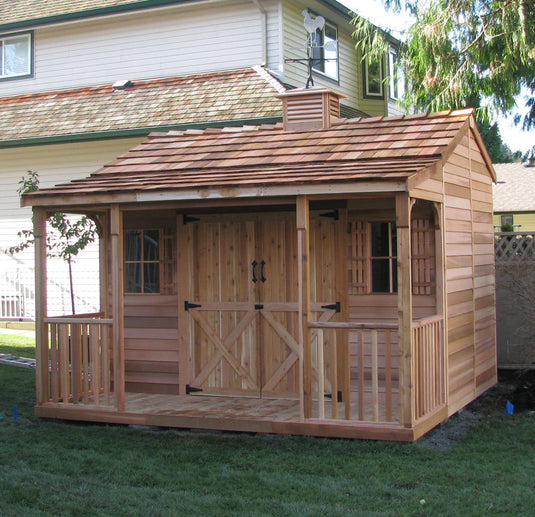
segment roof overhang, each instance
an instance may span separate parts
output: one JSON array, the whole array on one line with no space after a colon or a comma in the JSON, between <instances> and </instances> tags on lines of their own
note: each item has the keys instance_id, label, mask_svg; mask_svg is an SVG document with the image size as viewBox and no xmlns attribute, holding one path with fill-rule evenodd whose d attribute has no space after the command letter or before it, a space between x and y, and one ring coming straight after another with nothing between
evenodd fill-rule
<instances>
[{"instance_id":1,"label":"roof overhang","mask_svg":"<svg viewBox=\"0 0 535 517\"><path fill-rule=\"evenodd\" d=\"M362 181L347 183L337 183L265 186L243 187L230 187L171 190L165 190L134 192L121 192L105 194L99 193L72 194L66 195L61 193L35 196L24 196L22 200L22 206L30 206L53 207L55 211L64 209L61 207L77 207L127 203L146 204L188 201L203 201L209 205L210 201L245 199L263 199L305 195L318 198L325 198L342 195L347 196L363 194L401 192L407 190L407 184L405 180L388 181Z\"/></svg>"}]
</instances>

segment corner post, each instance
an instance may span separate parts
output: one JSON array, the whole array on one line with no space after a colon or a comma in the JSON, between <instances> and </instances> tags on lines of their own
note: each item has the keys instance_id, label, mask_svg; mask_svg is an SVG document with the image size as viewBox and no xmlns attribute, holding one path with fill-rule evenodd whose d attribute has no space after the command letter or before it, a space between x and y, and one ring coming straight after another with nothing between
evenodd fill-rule
<instances>
[{"instance_id":1,"label":"corner post","mask_svg":"<svg viewBox=\"0 0 535 517\"><path fill-rule=\"evenodd\" d=\"M37 406L49 400L48 341L48 329L45 320L47 316L46 245L46 210L39 207L33 207L33 230L35 242L35 287L36 291L35 308L36 340L36 398Z\"/></svg>"},{"instance_id":2,"label":"corner post","mask_svg":"<svg viewBox=\"0 0 535 517\"><path fill-rule=\"evenodd\" d=\"M310 273L309 250L309 229L310 225L309 200L307 196L296 196L296 210L298 265L298 308L299 352L299 379L300 401L300 413L301 419L312 418L312 375L311 352L310 348L311 344L309 323L310 319Z\"/></svg>"},{"instance_id":3,"label":"corner post","mask_svg":"<svg viewBox=\"0 0 535 517\"><path fill-rule=\"evenodd\" d=\"M411 258L411 200L407 192L397 193L396 195L397 258L398 266L398 311L399 333L399 347L400 357L399 370L400 412L401 422L404 427L411 428L414 422L414 383L412 367L412 291Z\"/></svg>"},{"instance_id":4,"label":"corner post","mask_svg":"<svg viewBox=\"0 0 535 517\"><path fill-rule=\"evenodd\" d=\"M125 377L124 372L125 368L124 359L124 320L123 265L123 247L122 214L118 204L112 204L110 208L111 280L111 300L113 325L112 323L113 333L112 337L113 349L114 388L116 407L118 411L125 411Z\"/></svg>"}]
</instances>

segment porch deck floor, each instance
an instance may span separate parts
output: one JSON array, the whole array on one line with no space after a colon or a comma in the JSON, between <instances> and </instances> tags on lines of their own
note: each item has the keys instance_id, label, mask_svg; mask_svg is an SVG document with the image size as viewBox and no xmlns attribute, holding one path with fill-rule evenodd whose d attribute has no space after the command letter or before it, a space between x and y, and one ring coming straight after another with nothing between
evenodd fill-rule
<instances>
[{"instance_id":1,"label":"porch deck floor","mask_svg":"<svg viewBox=\"0 0 535 517\"><path fill-rule=\"evenodd\" d=\"M325 419L318 418L318 400L313 398L312 411L314 418L305 420L301 419L299 399L286 399L218 396L208 395L174 395L139 393L127 392L125 396L125 410L121 412L101 401L100 405L88 404L78 404L46 403L36 407L36 415L47 418L57 418L71 420L82 420L124 424L152 425L166 427L288 434L304 434L322 436L361 438L410 440L409 431L396 422L385 422L385 408L383 403L378 408L378 421L373 421L371 407L367 408L364 419L358 421L357 394L352 392L352 420L344 420L344 404L339 402L339 419L332 419L332 403L330 399L325 399ZM397 407L398 399L397 392L393 398L393 408ZM366 393L365 400L371 400L371 393Z\"/></svg>"}]
</instances>

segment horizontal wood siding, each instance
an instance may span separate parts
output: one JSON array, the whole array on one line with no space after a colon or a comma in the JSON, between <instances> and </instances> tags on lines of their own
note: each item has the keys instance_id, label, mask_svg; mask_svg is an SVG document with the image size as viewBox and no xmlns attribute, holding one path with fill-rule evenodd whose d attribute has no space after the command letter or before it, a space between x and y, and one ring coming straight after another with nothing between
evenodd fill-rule
<instances>
[{"instance_id":1,"label":"horizontal wood siding","mask_svg":"<svg viewBox=\"0 0 535 517\"><path fill-rule=\"evenodd\" d=\"M178 341L177 318L177 296L141 295L125 295L124 321L125 333L125 369L126 391L135 392L172 394L178 394Z\"/></svg>"},{"instance_id":2,"label":"horizontal wood siding","mask_svg":"<svg viewBox=\"0 0 535 517\"><path fill-rule=\"evenodd\" d=\"M13 279L23 283L25 287L33 289L33 252L31 248L12 257L5 254L3 250L15 245L21 240L16 234L21 230L31 229L31 208L21 208L17 191L21 177L26 176L28 169L39 173L40 184L43 188L85 177L137 144L143 139L132 138L105 141L4 149L0 150L0 281L5 285ZM98 309L98 245L90 245L76 260L73 267L77 305L77 312L91 312ZM71 314L68 274L66 263L59 259L47 259L47 269L49 300L49 316Z\"/></svg>"},{"instance_id":3,"label":"horizontal wood siding","mask_svg":"<svg viewBox=\"0 0 535 517\"><path fill-rule=\"evenodd\" d=\"M491 178L472 133L462 139L444 167L446 266L447 306L447 340L449 407L450 414L456 412L478 395L494 384L496 379L494 298L494 269Z\"/></svg>"},{"instance_id":4,"label":"horizontal wood siding","mask_svg":"<svg viewBox=\"0 0 535 517\"><path fill-rule=\"evenodd\" d=\"M341 17L333 16L329 11L320 9L316 10L310 9L315 14L324 16L328 22L335 24L338 30L339 64L339 80L335 81L314 73L314 86L330 87L348 97L342 100L342 104L359 109L372 116L387 114L387 101L379 101L363 99L362 68L355 47L355 42L351 36L352 28ZM284 27L283 37L284 41L283 48L284 58L301 59L306 57L306 50L305 45L308 34L304 27L304 19L301 11L310 6L304 3L283 2L282 10ZM306 64L294 63L285 63L284 68L284 82L296 87L302 87L306 85L308 73Z\"/></svg>"},{"instance_id":5,"label":"horizontal wood siding","mask_svg":"<svg viewBox=\"0 0 535 517\"><path fill-rule=\"evenodd\" d=\"M0 83L0 97L10 95L91 85L112 83L120 79L143 79L247 67L261 64L263 52L263 15L252 1L235 1L175 6L68 24L50 26L35 30L35 77L30 79ZM269 13L268 45L273 57L270 61L278 63L280 59L276 49L278 45L278 22L279 14L278 1L262 2Z\"/></svg>"}]
</instances>

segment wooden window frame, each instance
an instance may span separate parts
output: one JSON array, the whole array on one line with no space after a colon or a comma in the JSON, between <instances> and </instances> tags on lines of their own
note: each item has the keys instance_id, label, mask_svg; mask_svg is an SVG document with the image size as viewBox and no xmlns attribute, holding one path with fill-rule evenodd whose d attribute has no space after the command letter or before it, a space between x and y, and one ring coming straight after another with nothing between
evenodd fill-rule
<instances>
[{"instance_id":1,"label":"wooden window frame","mask_svg":"<svg viewBox=\"0 0 535 517\"><path fill-rule=\"evenodd\" d=\"M393 249L394 242L394 238L396 234L396 228L395 221L372 221L368 222L370 244L369 249L370 253L369 260L369 290L370 294L396 294L398 289L397 280L397 239L396 242L396 250ZM388 224L388 255L380 256L373 256L373 224ZM388 263L388 291L375 291L373 287L374 286L373 269L373 263L378 260L387 261Z\"/></svg>"},{"instance_id":2,"label":"wooden window frame","mask_svg":"<svg viewBox=\"0 0 535 517\"><path fill-rule=\"evenodd\" d=\"M124 293L130 295L157 295L161 294L162 278L162 229L158 228L137 228L125 230L124 239L125 244L124 273ZM144 233L149 231L153 232L154 231L158 232L158 260L146 260L143 254ZM130 232L141 232L141 256L140 260L127 260L126 251L127 253L127 237ZM140 264L141 282L140 281L141 291L131 291L127 290L128 283L127 279L128 271L126 266L129 264ZM156 291L145 291L145 273L144 269L145 264L158 264L158 285Z\"/></svg>"},{"instance_id":3,"label":"wooden window frame","mask_svg":"<svg viewBox=\"0 0 535 517\"><path fill-rule=\"evenodd\" d=\"M33 77L34 73L34 35L32 30L23 32L0 34L0 81L24 79ZM26 37L28 46L27 51L28 67L26 71L22 73L5 75L4 71L4 65L5 61L3 53L4 53L4 42L7 40Z\"/></svg>"}]
</instances>

